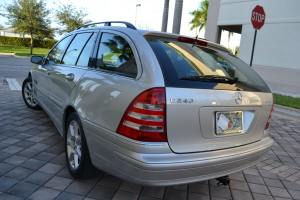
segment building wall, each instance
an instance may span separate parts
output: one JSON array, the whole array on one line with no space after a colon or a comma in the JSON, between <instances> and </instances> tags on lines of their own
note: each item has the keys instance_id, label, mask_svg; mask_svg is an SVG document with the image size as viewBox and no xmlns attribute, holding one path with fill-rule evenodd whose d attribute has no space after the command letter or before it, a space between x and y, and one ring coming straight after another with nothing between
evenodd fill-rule
<instances>
[{"instance_id":1,"label":"building wall","mask_svg":"<svg viewBox=\"0 0 300 200\"><path fill-rule=\"evenodd\" d=\"M266 15L265 24L257 33L256 43L253 61L253 65L258 65L276 67L295 69L300 69L298 56L300 55L300 41L299 37L300 29L300 0L271 0L221 0L218 20L217 25L218 26L242 25L242 32L241 37L239 57L247 63L250 63L250 60L254 35L254 29L251 22L251 15L252 11L257 4L263 7ZM208 28L208 34L212 34Z\"/></svg>"}]
</instances>

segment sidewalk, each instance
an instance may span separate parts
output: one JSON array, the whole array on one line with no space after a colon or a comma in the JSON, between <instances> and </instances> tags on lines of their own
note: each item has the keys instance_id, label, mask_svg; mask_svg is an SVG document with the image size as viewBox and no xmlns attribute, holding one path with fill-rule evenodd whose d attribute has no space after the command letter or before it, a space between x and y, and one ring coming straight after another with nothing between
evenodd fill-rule
<instances>
[{"instance_id":1,"label":"sidewalk","mask_svg":"<svg viewBox=\"0 0 300 200\"><path fill-rule=\"evenodd\" d=\"M300 98L300 67L299 65L299 70L293 69L288 69L282 68L272 67L253 65L253 69L266 81L271 88L272 92L276 93Z\"/></svg>"}]
</instances>

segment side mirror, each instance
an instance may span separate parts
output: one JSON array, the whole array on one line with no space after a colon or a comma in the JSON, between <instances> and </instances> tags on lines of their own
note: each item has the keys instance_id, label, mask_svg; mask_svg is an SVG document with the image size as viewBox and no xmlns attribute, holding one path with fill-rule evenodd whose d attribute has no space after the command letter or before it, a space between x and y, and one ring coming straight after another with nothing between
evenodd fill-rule
<instances>
[{"instance_id":1,"label":"side mirror","mask_svg":"<svg viewBox=\"0 0 300 200\"><path fill-rule=\"evenodd\" d=\"M31 57L30 61L35 64L41 64L43 60L43 57L39 56L31 56Z\"/></svg>"}]
</instances>

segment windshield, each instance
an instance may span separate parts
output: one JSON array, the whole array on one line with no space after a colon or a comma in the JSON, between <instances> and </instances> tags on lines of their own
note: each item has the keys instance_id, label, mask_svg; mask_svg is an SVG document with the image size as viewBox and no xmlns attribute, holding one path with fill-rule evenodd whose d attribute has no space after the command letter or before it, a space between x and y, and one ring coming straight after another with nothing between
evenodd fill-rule
<instances>
[{"instance_id":1,"label":"windshield","mask_svg":"<svg viewBox=\"0 0 300 200\"><path fill-rule=\"evenodd\" d=\"M188 43L169 40L163 40L147 38L148 42L152 48L159 62L163 72L166 86L175 87L201 88L206 89L216 89L237 90L270 92L269 88L263 80L246 64L238 58L227 52L198 45L194 45Z\"/></svg>"}]
</instances>

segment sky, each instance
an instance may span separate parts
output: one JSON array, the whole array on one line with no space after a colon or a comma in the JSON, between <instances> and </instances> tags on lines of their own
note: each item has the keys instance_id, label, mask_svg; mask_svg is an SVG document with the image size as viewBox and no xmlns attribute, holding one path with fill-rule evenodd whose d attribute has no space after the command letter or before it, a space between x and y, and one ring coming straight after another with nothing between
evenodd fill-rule
<instances>
[{"instance_id":1,"label":"sky","mask_svg":"<svg viewBox=\"0 0 300 200\"><path fill-rule=\"evenodd\" d=\"M164 4L164 0L71 0L73 1L65 0L60 0L63 4L67 4L71 2L74 5L78 7L85 8L85 11L90 14L87 18L92 20L93 22L108 21L127 21L135 25L135 20L136 12L137 10L137 19L136 28L144 27L148 27L156 31L160 31L161 29L163 10ZM197 9L201 0L183 0L183 7L181 25L181 29L180 34L190 36L196 36L196 30L190 31L189 30L191 26L188 22L192 20L192 16L188 13ZM174 13L175 1L177 0L170 0L169 8L169 12L168 27L167 32L172 32L173 17ZM58 4L59 0L46 0L47 7L52 10L52 14L54 12L56 5L53 3L57 2ZM0 23L5 27L9 26L4 23L8 20L0 16ZM8 4L12 3L12 0L0 0L0 4ZM199 35L199 37L204 37L204 30ZM140 7L136 7L137 3L142 5ZM56 26L54 22L52 26ZM53 14L51 18L53 19Z\"/></svg>"},{"instance_id":2,"label":"sky","mask_svg":"<svg viewBox=\"0 0 300 200\"><path fill-rule=\"evenodd\" d=\"M136 18L136 27L139 29L143 29L143 27L148 27L152 30L161 31L162 17L163 14L164 0L71 0L45 0L47 8L51 10L51 14L50 18L53 19L52 27L57 27L54 15L55 10L60 2L64 4L72 4L80 8L85 8L84 10L90 14L86 17L94 22L109 21L127 21L135 25L135 16ZM199 3L203 0L183 0L183 5L180 34L193 37L196 37L196 30L189 31L191 26L189 23L192 20L193 16L189 14L191 11L195 10L199 7ZM169 15L167 32L172 32L173 19L175 3L176 0L169 0ZM236 34L230 39L231 43L231 48L239 45L240 37ZM221 44L227 47L228 45L228 33L224 31L221 38ZM8 22L6 18L0 16L0 24L7 28L9 26L4 23ZM0 5L7 4L11 4L13 0L0 0ZM205 31L203 29L198 35L199 38L204 38ZM59 39L63 36L56 36L56 39ZM141 5L140 7L136 7L137 3ZM4 10L1 7L0 10Z\"/></svg>"}]
</instances>

